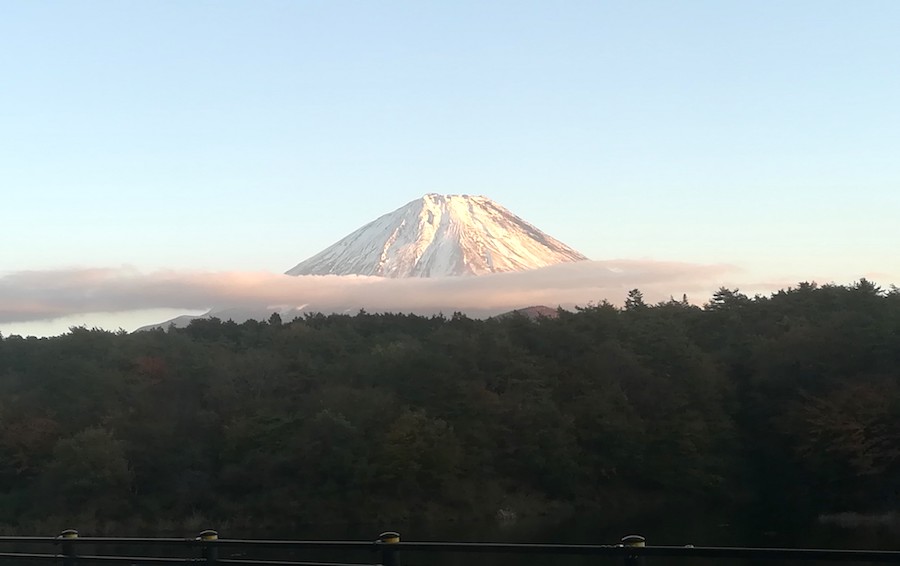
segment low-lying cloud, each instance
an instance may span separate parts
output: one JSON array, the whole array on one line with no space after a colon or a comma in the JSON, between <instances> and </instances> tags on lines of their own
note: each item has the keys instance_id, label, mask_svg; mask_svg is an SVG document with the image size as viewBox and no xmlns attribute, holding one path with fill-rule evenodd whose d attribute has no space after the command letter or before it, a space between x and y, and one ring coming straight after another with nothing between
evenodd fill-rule
<instances>
[{"instance_id":1,"label":"low-lying cloud","mask_svg":"<svg viewBox=\"0 0 900 566\"><path fill-rule=\"evenodd\" d=\"M82 269L13 272L0 277L0 323L45 320L85 313L118 312L166 308L193 310L218 309L258 309L287 310L300 307L313 312L338 312L362 308L370 311L495 313L533 305L564 306L582 305L603 300L620 303L629 289L640 288L649 302L684 294L705 300L735 268L727 265L703 265L673 262L617 260L568 263L531 271L471 277L395 279L355 276L291 276L262 272L206 272L160 271L145 273L132 269Z\"/></svg>"}]
</instances>

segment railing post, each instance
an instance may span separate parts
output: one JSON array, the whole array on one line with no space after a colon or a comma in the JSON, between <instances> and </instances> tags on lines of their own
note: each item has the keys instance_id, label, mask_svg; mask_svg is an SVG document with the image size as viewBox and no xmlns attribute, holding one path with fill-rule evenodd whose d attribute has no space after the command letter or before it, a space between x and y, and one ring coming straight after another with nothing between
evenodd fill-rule
<instances>
[{"instance_id":1,"label":"railing post","mask_svg":"<svg viewBox=\"0 0 900 566\"><path fill-rule=\"evenodd\" d=\"M72 541L78 538L78 534L77 530L72 529L68 529L61 532L58 538L62 541L61 550L63 557L63 566L75 566L77 562L77 557L75 547L76 546Z\"/></svg>"},{"instance_id":2,"label":"railing post","mask_svg":"<svg viewBox=\"0 0 900 566\"><path fill-rule=\"evenodd\" d=\"M197 538L202 543L202 557L205 561L207 565L215 565L218 559L218 549L216 544L210 544L218 540L218 533L214 530L203 530Z\"/></svg>"},{"instance_id":3,"label":"railing post","mask_svg":"<svg viewBox=\"0 0 900 566\"><path fill-rule=\"evenodd\" d=\"M627 535L621 539L621 546L628 548L640 548L646 546L646 538L640 535ZM636 554L628 553L625 557L624 562L625 566L640 566L641 562L640 557Z\"/></svg>"},{"instance_id":4,"label":"railing post","mask_svg":"<svg viewBox=\"0 0 900 566\"><path fill-rule=\"evenodd\" d=\"M381 548L382 560L381 562L382 566L399 566L399 550L395 545L400 542L400 534L392 531L388 531L380 534L377 542Z\"/></svg>"}]
</instances>

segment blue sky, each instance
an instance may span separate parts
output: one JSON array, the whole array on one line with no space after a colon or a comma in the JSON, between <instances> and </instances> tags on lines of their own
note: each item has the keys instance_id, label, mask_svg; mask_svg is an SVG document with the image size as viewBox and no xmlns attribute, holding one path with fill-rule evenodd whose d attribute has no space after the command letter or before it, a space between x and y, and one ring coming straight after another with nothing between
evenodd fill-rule
<instances>
[{"instance_id":1,"label":"blue sky","mask_svg":"<svg viewBox=\"0 0 900 566\"><path fill-rule=\"evenodd\" d=\"M844 283L874 273L882 284L900 283L900 233L900 3L892 1L483 2L241 1L19 1L0 2L0 273L50 269L131 266L139 270L176 269L282 272L366 222L428 192L485 194L593 259L644 259L737 265L755 280L829 279Z\"/></svg>"}]
</instances>

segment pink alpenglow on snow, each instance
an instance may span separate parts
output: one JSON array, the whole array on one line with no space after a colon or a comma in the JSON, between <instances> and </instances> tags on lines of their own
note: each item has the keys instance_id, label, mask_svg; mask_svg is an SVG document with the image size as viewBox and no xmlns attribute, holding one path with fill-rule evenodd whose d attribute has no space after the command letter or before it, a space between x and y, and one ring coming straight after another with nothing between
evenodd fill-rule
<instances>
[{"instance_id":1,"label":"pink alpenglow on snow","mask_svg":"<svg viewBox=\"0 0 900 566\"><path fill-rule=\"evenodd\" d=\"M362 275L394 278L463 276L530 270L566 262L587 260L585 256L548 235L485 196L428 194L390 213L384 215L355 231L331 246L288 270L287 275Z\"/></svg>"}]
</instances>

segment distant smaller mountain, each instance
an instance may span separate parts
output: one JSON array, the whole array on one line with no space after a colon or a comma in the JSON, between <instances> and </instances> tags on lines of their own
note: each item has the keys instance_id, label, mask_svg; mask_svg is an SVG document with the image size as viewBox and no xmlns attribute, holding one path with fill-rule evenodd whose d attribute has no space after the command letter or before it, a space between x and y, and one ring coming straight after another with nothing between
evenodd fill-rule
<instances>
[{"instance_id":1,"label":"distant smaller mountain","mask_svg":"<svg viewBox=\"0 0 900 566\"><path fill-rule=\"evenodd\" d=\"M523 316L530 319L547 318L558 318L559 314L559 309L541 305L538 305L509 311L496 316L495 318L506 318L514 316Z\"/></svg>"},{"instance_id":2,"label":"distant smaller mountain","mask_svg":"<svg viewBox=\"0 0 900 566\"><path fill-rule=\"evenodd\" d=\"M251 320L266 321L274 314L278 314L285 323L313 313L354 315L365 309L364 304L360 303L318 309L311 305L295 308L275 308L271 307L249 308L250 307L213 309L199 316L183 315L161 323L147 325L139 328L135 332L151 330L166 330L170 327L185 328L194 320L207 320L215 318L224 321L232 321L239 324ZM558 316L557 310L544 306L533 306L500 313L495 309L465 309L460 312L472 318L481 319L522 315L532 319L543 317L554 318ZM434 316L440 314L449 316L457 310L449 306L445 309L433 308L421 308L401 309L394 311L423 316Z\"/></svg>"}]
</instances>

